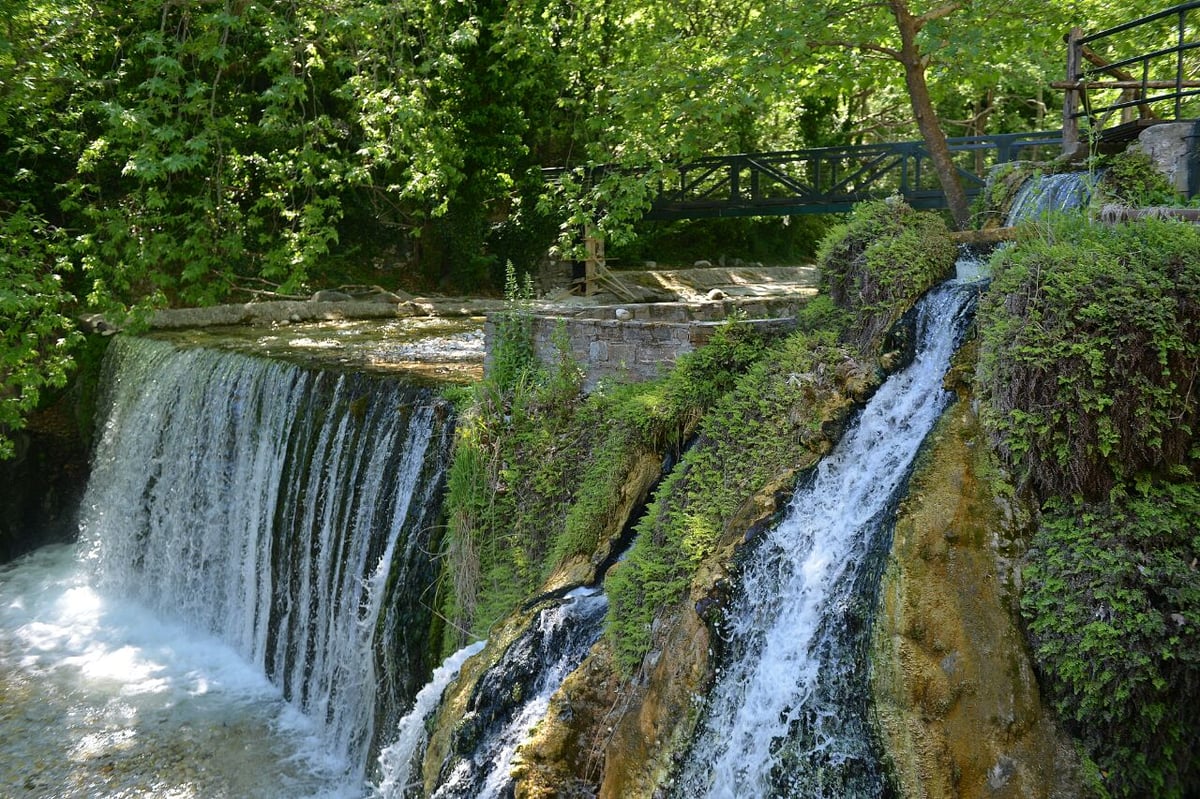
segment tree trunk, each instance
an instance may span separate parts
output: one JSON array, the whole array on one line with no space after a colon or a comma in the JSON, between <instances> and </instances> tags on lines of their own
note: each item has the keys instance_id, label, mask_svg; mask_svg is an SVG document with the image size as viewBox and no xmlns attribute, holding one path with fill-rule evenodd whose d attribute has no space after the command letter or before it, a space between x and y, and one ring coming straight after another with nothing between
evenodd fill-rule
<instances>
[{"instance_id":1,"label":"tree trunk","mask_svg":"<svg viewBox=\"0 0 1200 799\"><path fill-rule=\"evenodd\" d=\"M969 205L946 139L932 104L925 75L925 61L918 49L916 38L921 22L908 11L906 0L889 0L888 4L897 22L902 44L899 59L904 68L906 84L916 121L945 195L956 229L966 230L970 223Z\"/></svg>"}]
</instances>

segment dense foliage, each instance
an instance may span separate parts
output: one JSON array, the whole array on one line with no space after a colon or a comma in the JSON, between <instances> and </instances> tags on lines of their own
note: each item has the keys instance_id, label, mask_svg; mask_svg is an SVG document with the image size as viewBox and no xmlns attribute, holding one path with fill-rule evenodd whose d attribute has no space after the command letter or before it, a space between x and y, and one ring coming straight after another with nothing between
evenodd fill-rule
<instances>
[{"instance_id":1,"label":"dense foliage","mask_svg":"<svg viewBox=\"0 0 1200 799\"><path fill-rule=\"evenodd\" d=\"M1106 201L1110 201L1133 207L1162 206L1177 206L1180 201L1179 195L1148 154L1140 149L1132 147L1116 155L1100 159L1099 167L1102 171L1098 183L1101 197Z\"/></svg>"},{"instance_id":2,"label":"dense foliage","mask_svg":"<svg viewBox=\"0 0 1200 799\"><path fill-rule=\"evenodd\" d=\"M1196 566L1200 553L1200 493L1195 484L1164 481L1115 490L1107 500L1089 504L1056 499L1045 509L1030 552L1022 604L1039 664L1047 678L1050 696L1064 718L1095 758L1108 791L1119 797L1188 797L1200 790L1200 763L1196 758L1196 743L1200 738L1200 719L1194 711L1200 704L1200 579Z\"/></svg>"},{"instance_id":3,"label":"dense foliage","mask_svg":"<svg viewBox=\"0 0 1200 799\"><path fill-rule=\"evenodd\" d=\"M863 349L874 349L885 334L920 295L953 272L957 250L941 217L935 213L915 211L900 200L889 200L857 204L847 222L831 229L821 243L818 255L822 289L837 306L853 314L855 320L851 338Z\"/></svg>"},{"instance_id":4,"label":"dense foliage","mask_svg":"<svg viewBox=\"0 0 1200 799\"><path fill-rule=\"evenodd\" d=\"M1104 497L1111 488L1148 471L1163 474L1192 465L1200 402L1192 390L1200 369L1200 234L1188 224L1157 220L1114 226L1093 225L1077 216L1035 228L1017 247L1000 250L993 259L994 283L979 311L982 334L979 376L985 423L995 432L1000 447L1023 480L1031 481L1042 495Z\"/></svg>"},{"instance_id":5,"label":"dense foliage","mask_svg":"<svg viewBox=\"0 0 1200 799\"><path fill-rule=\"evenodd\" d=\"M1098 764L1105 788L1116 796L1191 797L1200 787L1194 748L1200 734L1193 708L1200 699L1200 584L1196 564L1200 554L1200 497L1197 493L1197 401L1193 389L1200 364L1200 319L1196 300L1200 275L1200 234L1190 225L1153 219L1117 226L1091 225L1081 216L1042 223L993 257L994 281L979 310L980 350L977 380L981 416L1016 477L1044 507L1028 557L1022 607L1048 694Z\"/></svg>"},{"instance_id":6,"label":"dense foliage","mask_svg":"<svg viewBox=\"0 0 1200 799\"><path fill-rule=\"evenodd\" d=\"M717 399L700 424L697 439L661 485L647 511L637 525L637 537L630 552L605 583L609 599L608 632L620 664L630 671L639 664L651 645L652 623L658 613L686 597L702 561L739 540L748 520L743 516L761 491L786 489L799 471L815 463L829 446L831 437L870 383L871 373L857 362L851 349L838 343L836 331L798 332L761 354L747 374ZM703 358L720 349L699 351Z\"/></svg>"},{"instance_id":7,"label":"dense foliage","mask_svg":"<svg viewBox=\"0 0 1200 799\"><path fill-rule=\"evenodd\" d=\"M1000 3L923 2L784 4L739 0L714 6L658 0L466 0L329 0L315 4L221 1L212 3L0 0L0 214L34 219L34 247L55 253L41 260L40 273L63 288L33 295L47 318L76 316L82 306L116 312L165 304L252 299L264 291L302 295L315 285L363 282L472 291L499 289L506 259L527 270L557 235L568 246L585 224L597 227L615 244L629 240L658 180L679 160L701 155L916 138L910 83L900 65L900 18L915 23L915 50L937 121L948 134L1044 128L1044 85L1061 71L1057 40L1069 23L1100 28L1127 13L1109 0L1086 0L1064 11L1034 0ZM43 363L13 356L53 382L73 338ZM581 168L548 188L539 167ZM30 382L4 367L0 379L7 396ZM599 164L616 164L597 180L581 179ZM0 276L20 294L18 272Z\"/></svg>"},{"instance_id":8,"label":"dense foliage","mask_svg":"<svg viewBox=\"0 0 1200 799\"><path fill-rule=\"evenodd\" d=\"M62 310L73 300L63 284L60 272L64 267L60 240L43 220L37 218L28 207L6 215L0 211L0 274L6 279L0 285L0 319L4 320L0 335L0 460L13 454L13 440L3 432L22 429L27 413L36 408L44 389L65 386L71 364L70 350L81 336Z\"/></svg>"}]
</instances>

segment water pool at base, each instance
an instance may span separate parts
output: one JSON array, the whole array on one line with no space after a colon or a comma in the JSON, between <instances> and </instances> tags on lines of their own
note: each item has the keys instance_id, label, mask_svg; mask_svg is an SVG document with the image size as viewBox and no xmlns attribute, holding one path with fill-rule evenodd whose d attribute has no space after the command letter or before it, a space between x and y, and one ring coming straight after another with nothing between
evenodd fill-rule
<instances>
[{"instance_id":1,"label":"water pool at base","mask_svg":"<svg viewBox=\"0 0 1200 799\"><path fill-rule=\"evenodd\" d=\"M0 569L0 795L7 798L104 799L151 797L161 799L277 799L362 797L364 787L347 783L347 766L324 755L307 719L285 702L276 687L222 642L178 623L163 621L136 604L104 596L89 584L87 565L79 560L76 545L47 547Z\"/></svg>"}]
</instances>

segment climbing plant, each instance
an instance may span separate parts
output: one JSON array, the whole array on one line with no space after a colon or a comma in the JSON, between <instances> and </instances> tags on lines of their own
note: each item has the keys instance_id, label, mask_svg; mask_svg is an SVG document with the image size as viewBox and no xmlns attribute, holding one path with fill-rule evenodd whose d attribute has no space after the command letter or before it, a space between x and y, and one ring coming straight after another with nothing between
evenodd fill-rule
<instances>
[{"instance_id":1,"label":"climbing plant","mask_svg":"<svg viewBox=\"0 0 1200 799\"><path fill-rule=\"evenodd\" d=\"M1200 236L1191 225L1154 219L1113 226L1095 225L1078 214L1026 227L1024 238L993 256L994 281L979 310L980 349L977 379L981 418L1021 484L1043 508L1024 568L1022 607L1047 693L1097 764L1104 787L1114 796L1191 796L1200 785L1193 749L1200 729L1185 708L1195 705L1200 691L1200 641L1195 620L1200 611L1196 564L1200 555L1195 386L1200 352L1197 297Z\"/></svg>"},{"instance_id":2,"label":"climbing plant","mask_svg":"<svg viewBox=\"0 0 1200 799\"><path fill-rule=\"evenodd\" d=\"M1200 703L1200 581L1196 567L1200 554L1200 493L1195 483L1141 481L1137 486L1115 488L1105 500L1091 503L1054 498L1045 509L1030 551L1022 603L1037 661L1048 682L1050 698L1098 764L1106 788L1116 797L1192 797L1200 786L1200 766L1195 757L1195 744L1200 738L1200 721L1193 709Z\"/></svg>"},{"instance_id":3,"label":"climbing plant","mask_svg":"<svg viewBox=\"0 0 1200 799\"><path fill-rule=\"evenodd\" d=\"M14 452L13 432L24 427L26 415L37 407L44 391L65 385L73 363L71 353L81 336L64 311L76 302L64 285L60 273L65 268L61 234L26 206L8 214L0 213L0 274L5 278L0 285L0 316L4 321L0 334L0 444L0 459L11 457Z\"/></svg>"},{"instance_id":4,"label":"climbing plant","mask_svg":"<svg viewBox=\"0 0 1200 799\"><path fill-rule=\"evenodd\" d=\"M941 218L936 214L916 211L898 199L857 204L848 221L831 229L821 243L818 253L822 289L838 307L853 314L855 320L851 337L863 350L873 350L880 342L883 335L915 301L919 296L953 271L957 251Z\"/></svg>"}]
</instances>

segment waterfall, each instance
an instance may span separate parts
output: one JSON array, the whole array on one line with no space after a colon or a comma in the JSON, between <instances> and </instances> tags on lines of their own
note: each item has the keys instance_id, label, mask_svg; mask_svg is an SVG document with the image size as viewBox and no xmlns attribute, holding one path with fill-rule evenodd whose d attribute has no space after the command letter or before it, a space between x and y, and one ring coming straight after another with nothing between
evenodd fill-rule
<instances>
[{"instance_id":1,"label":"waterfall","mask_svg":"<svg viewBox=\"0 0 1200 799\"><path fill-rule=\"evenodd\" d=\"M390 731L428 672L425 659L428 618L419 597L433 581L429 536L450 440L447 409L429 393L377 376L310 371L275 361L203 349L181 349L162 342L122 337L114 341L106 365L105 419L83 508L80 538L99 590L135 600L160 615L222 640L267 676L292 705L313 721L325 752L345 766L347 782L362 785L377 725Z\"/></svg>"},{"instance_id":2,"label":"waterfall","mask_svg":"<svg viewBox=\"0 0 1200 799\"><path fill-rule=\"evenodd\" d=\"M1046 175L1034 175L1024 182L1013 200L1005 224L1010 227L1052 212L1079 208L1089 203L1098 174L1087 172L1072 172Z\"/></svg>"},{"instance_id":3,"label":"waterfall","mask_svg":"<svg viewBox=\"0 0 1200 799\"><path fill-rule=\"evenodd\" d=\"M418 692L411 709L400 721L397 726L398 731L394 741L381 751L379 760L382 777L376 793L382 799L401 799L419 786L414 776L414 765L419 769L419 760L423 755L429 738L425 725L429 717L435 710L446 688L457 676L464 662L484 648L486 641L480 641L462 648L450 656L435 670L429 682Z\"/></svg>"},{"instance_id":4,"label":"waterfall","mask_svg":"<svg viewBox=\"0 0 1200 799\"><path fill-rule=\"evenodd\" d=\"M950 399L941 382L962 332L976 289L954 281L930 293L919 305L919 344L914 363L885 382L835 449L795 493L782 521L757 543L741 574L739 591L726 620L727 647L716 682L708 698L696 740L676 782L675 797L880 797L888 791L875 759L866 714L866 645L878 579L890 536L885 525L921 443Z\"/></svg>"},{"instance_id":5,"label":"waterfall","mask_svg":"<svg viewBox=\"0 0 1200 799\"><path fill-rule=\"evenodd\" d=\"M442 766L438 786L433 795L436 799L495 799L512 794L510 771L518 748L548 711L550 699L568 675L578 667L600 635L608 599L596 589L579 589L560 601L541 609L527 628L478 682L469 701L465 718L457 725L451 746L452 754Z\"/></svg>"}]
</instances>

